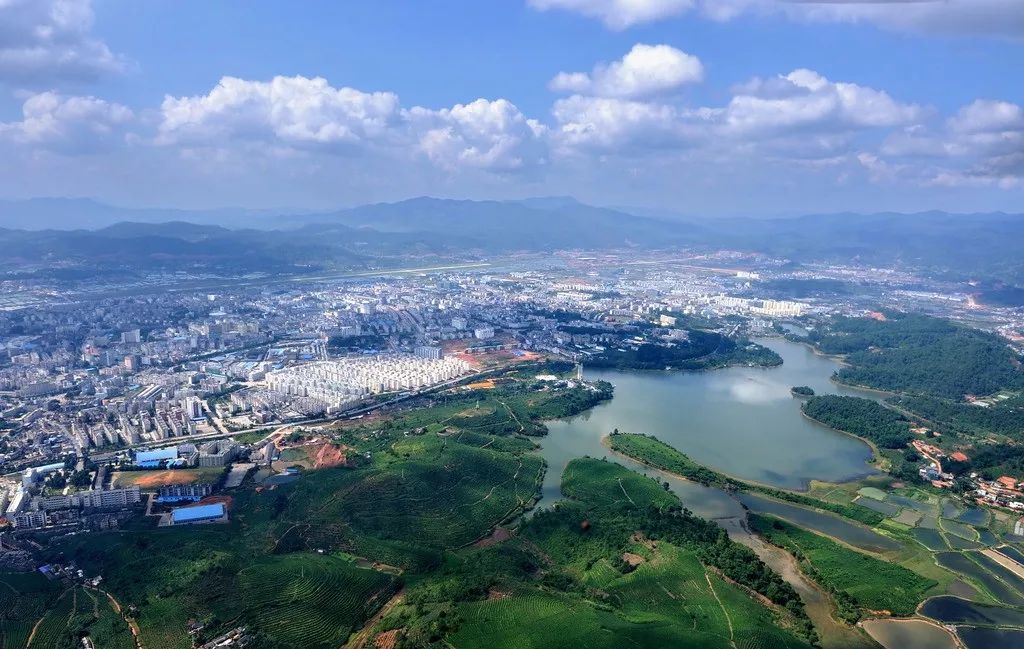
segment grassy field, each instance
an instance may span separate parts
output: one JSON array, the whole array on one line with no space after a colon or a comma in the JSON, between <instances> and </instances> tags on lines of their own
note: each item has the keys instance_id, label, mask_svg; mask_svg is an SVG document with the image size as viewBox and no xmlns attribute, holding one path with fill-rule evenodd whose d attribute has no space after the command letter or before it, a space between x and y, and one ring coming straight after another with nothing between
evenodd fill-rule
<instances>
[{"instance_id":1,"label":"grassy field","mask_svg":"<svg viewBox=\"0 0 1024 649\"><path fill-rule=\"evenodd\" d=\"M785 549L802 561L810 574L823 586L835 593L845 593L859 609L874 611L887 611L894 615L911 615L930 589L935 586L936 582L896 564L881 560L845 547L829 539L807 531L776 518L754 515L749 515L751 529L772 543ZM843 603L839 602L841 615L848 619L852 617L850 610L843 611Z\"/></svg>"},{"instance_id":2,"label":"grassy field","mask_svg":"<svg viewBox=\"0 0 1024 649\"><path fill-rule=\"evenodd\" d=\"M390 604L373 630L403 636L409 645L579 646L581 637L598 646L652 646L764 648L806 648L814 635L796 592L746 548L733 543L719 525L695 517L657 481L608 461L577 458L565 470L562 488L568 500L524 520L519 518L538 493L545 465L528 435L542 431L544 417L574 414L611 394L601 390L553 388L525 376L489 389L432 396L425 407L403 406L390 414L335 426L325 433L351 449L349 466L305 471L294 483L236 491L228 525L157 529L151 520L137 520L118 531L60 540L44 559L78 564L89 574L103 574L105 586L125 608L134 610L145 649L188 649L193 642L186 629L194 622L204 626L195 641L203 642L242 622L257 635L257 647L339 647L385 604ZM41 603L38 619L53 609L43 639L60 635L59 619L77 619L78 608L101 605L85 590ZM32 624L14 625L11 631L26 639ZM104 614L90 624L100 639ZM391 599L403 587L403 601Z\"/></svg>"}]
</instances>

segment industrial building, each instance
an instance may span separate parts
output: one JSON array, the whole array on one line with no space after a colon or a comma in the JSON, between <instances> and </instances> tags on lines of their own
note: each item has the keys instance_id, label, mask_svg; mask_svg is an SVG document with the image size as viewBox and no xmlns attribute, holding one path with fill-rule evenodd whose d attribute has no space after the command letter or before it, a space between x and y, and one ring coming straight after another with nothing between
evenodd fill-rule
<instances>
[{"instance_id":1,"label":"industrial building","mask_svg":"<svg viewBox=\"0 0 1024 649\"><path fill-rule=\"evenodd\" d=\"M144 468L157 468L177 460L179 456L177 447L172 446L166 448L151 450L141 450L136 452L136 457L135 462L136 466Z\"/></svg>"},{"instance_id":2,"label":"industrial building","mask_svg":"<svg viewBox=\"0 0 1024 649\"><path fill-rule=\"evenodd\" d=\"M171 511L169 525L181 525L223 522L227 522L227 511L224 503L212 503L212 504L188 506L176 508Z\"/></svg>"}]
</instances>

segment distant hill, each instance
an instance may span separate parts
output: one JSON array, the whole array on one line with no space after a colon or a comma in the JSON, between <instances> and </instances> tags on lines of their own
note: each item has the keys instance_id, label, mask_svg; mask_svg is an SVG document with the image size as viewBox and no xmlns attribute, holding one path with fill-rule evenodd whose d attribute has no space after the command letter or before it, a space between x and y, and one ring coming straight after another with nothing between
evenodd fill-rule
<instances>
[{"instance_id":1,"label":"distant hill","mask_svg":"<svg viewBox=\"0 0 1024 649\"><path fill-rule=\"evenodd\" d=\"M980 279L979 294L1001 303L1018 302L1024 285L1024 216L1000 213L952 214L946 212L808 215L793 218L663 219L583 204L570 197L548 197L509 201L472 201L421 197L394 203L381 203L328 212L283 214L270 211L234 210L202 211L118 208L83 199L40 199L29 201L0 201L0 240L8 256L0 261L7 269L43 261L127 267L208 265L251 268L325 267L341 264L374 263L386 258L462 258L519 251L544 251L560 249L728 249L763 253L801 263L816 262L900 265L959 280Z\"/></svg>"},{"instance_id":2,"label":"distant hill","mask_svg":"<svg viewBox=\"0 0 1024 649\"><path fill-rule=\"evenodd\" d=\"M352 227L369 228L383 232L420 232L453 237L485 250L531 250L626 247L662 247L696 242L695 226L681 227L676 224L583 204L571 199L532 199L524 201L478 201L441 199L422 197L395 203L381 203L357 207L333 213L296 217L290 220L311 223L338 223Z\"/></svg>"},{"instance_id":3,"label":"distant hill","mask_svg":"<svg viewBox=\"0 0 1024 649\"><path fill-rule=\"evenodd\" d=\"M890 213L864 214L849 213L812 215L782 219L732 219L724 221L704 221L708 243L713 242L743 250L754 250L781 257L802 261L820 261L903 266L925 269L934 274L946 273L958 279L994 278L1019 283L1024 280L1024 250L1018 242L1024 241L1024 215L999 213L957 214L933 211L911 214Z\"/></svg>"},{"instance_id":4,"label":"distant hill","mask_svg":"<svg viewBox=\"0 0 1024 649\"><path fill-rule=\"evenodd\" d=\"M275 215L280 214L280 210L255 210L240 208L193 210L165 208L130 208L113 206L85 198L35 198L26 200L0 200L0 228L34 230L53 229L57 230L98 229L122 222L149 223L162 223L178 221L235 227L259 227L270 230L274 227ZM296 209L295 214L308 214Z\"/></svg>"}]
</instances>

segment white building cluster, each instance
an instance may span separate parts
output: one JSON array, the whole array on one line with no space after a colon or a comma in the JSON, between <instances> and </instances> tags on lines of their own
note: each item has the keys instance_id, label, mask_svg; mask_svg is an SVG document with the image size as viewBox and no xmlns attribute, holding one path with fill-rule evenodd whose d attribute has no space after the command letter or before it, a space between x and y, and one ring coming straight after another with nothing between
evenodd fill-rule
<instances>
[{"instance_id":1,"label":"white building cluster","mask_svg":"<svg viewBox=\"0 0 1024 649\"><path fill-rule=\"evenodd\" d=\"M749 299L724 295L717 295L708 298L709 303L721 308L754 314L775 317L797 317L803 315L807 306L801 302L782 300L771 300Z\"/></svg>"},{"instance_id":2,"label":"white building cluster","mask_svg":"<svg viewBox=\"0 0 1024 649\"><path fill-rule=\"evenodd\" d=\"M468 363L458 358L443 358L437 359L405 354L395 354L366 357L357 357L312 363L269 373L266 380L270 389L292 396L314 398L324 402L330 407L339 408L356 402L367 395L429 387L458 377L471 371Z\"/></svg>"}]
</instances>

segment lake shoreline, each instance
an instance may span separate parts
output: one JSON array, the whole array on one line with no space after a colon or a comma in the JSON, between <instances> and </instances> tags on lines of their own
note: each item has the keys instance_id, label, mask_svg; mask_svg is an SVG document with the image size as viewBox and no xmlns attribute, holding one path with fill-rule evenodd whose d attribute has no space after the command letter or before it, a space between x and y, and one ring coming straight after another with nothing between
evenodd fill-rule
<instances>
[{"instance_id":1,"label":"lake shoreline","mask_svg":"<svg viewBox=\"0 0 1024 649\"><path fill-rule=\"evenodd\" d=\"M811 421L828 429L848 436L864 443L870 448L872 455L871 461L867 462L867 465L873 468L877 471L885 473L885 469L881 467L881 462L884 458L877 444L873 441L855 434L854 433L833 427L824 422L808 415L801 406L800 411L801 416ZM847 482L853 482L852 480Z\"/></svg>"}]
</instances>

